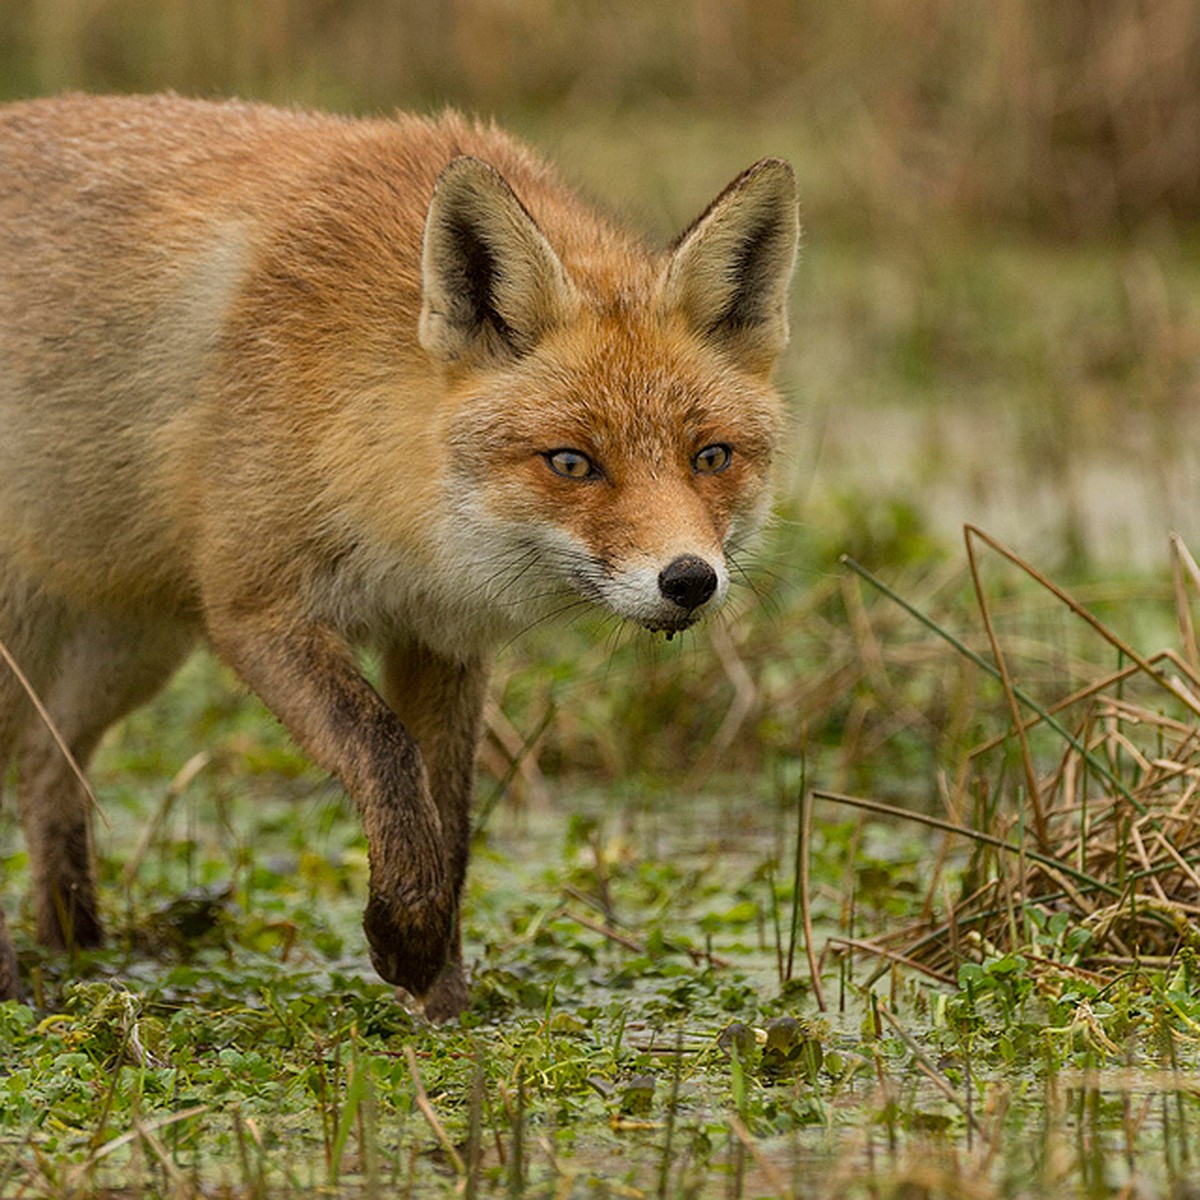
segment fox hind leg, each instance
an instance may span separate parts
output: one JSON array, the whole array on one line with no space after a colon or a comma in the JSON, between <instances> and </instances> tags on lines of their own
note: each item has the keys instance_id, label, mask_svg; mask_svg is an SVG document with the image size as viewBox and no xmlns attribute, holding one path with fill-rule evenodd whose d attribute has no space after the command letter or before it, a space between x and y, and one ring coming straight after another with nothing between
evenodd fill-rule
<instances>
[{"instance_id":1,"label":"fox hind leg","mask_svg":"<svg viewBox=\"0 0 1200 1200\"><path fill-rule=\"evenodd\" d=\"M18 998L21 994L18 976L16 956L7 928L6 921L2 909L0 909L0 1001Z\"/></svg>"},{"instance_id":2,"label":"fox hind leg","mask_svg":"<svg viewBox=\"0 0 1200 1200\"><path fill-rule=\"evenodd\" d=\"M17 748L20 813L32 867L35 915L39 940L53 948L97 945L103 936L94 887L90 800L44 721L34 714L26 720ZM62 646L55 671L41 698L81 770L85 768L105 731L120 718L151 698L173 673L193 644L192 631L175 624L155 625L91 618L75 628Z\"/></svg>"},{"instance_id":3,"label":"fox hind leg","mask_svg":"<svg viewBox=\"0 0 1200 1200\"><path fill-rule=\"evenodd\" d=\"M59 605L47 599L36 586L25 581L4 562L0 560L0 637L7 659L0 662L0 783L12 757L21 731L34 711L25 684L39 692L52 673L64 625L64 615ZM0 912L0 1000L14 998L20 994L16 958L2 910ZM18 677L17 670L24 676L24 682Z\"/></svg>"}]
</instances>

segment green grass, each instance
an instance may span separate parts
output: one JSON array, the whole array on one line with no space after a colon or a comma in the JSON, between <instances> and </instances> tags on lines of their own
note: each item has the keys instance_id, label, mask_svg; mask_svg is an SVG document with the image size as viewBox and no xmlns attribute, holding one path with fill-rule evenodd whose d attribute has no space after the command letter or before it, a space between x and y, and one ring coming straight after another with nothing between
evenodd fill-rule
<instances>
[{"instance_id":1,"label":"green grass","mask_svg":"<svg viewBox=\"0 0 1200 1200\"><path fill-rule=\"evenodd\" d=\"M0 1009L0 1196L381 1195L647 1196L1112 1195L1125 1186L1165 1192L1188 1177L1196 1153L1195 1034L1200 1028L1200 978L1187 938L1168 961L1096 975L1080 968L1082 944L1067 913L1031 906L1027 934L1008 946L971 938L944 982L873 955L847 955L846 940L886 944L983 867L964 838L939 846L918 827L822 803L806 843L800 836L802 780L819 785L848 770L879 794L896 795L922 770L911 759L929 724L874 736L868 707L774 749L756 774L640 769L600 783L601 765L544 775L553 810L501 798L477 841L465 916L474 1005L458 1026L433 1030L409 1014L371 973L358 924L366 880L366 847L348 807L292 751L278 728L207 659L192 662L159 703L128 721L105 749L96 776L106 815L100 838L111 949L71 961L42 955L18 918L18 940L36 1003ZM594 665L507 663L499 692L520 728L547 678L575 696L602 685L610 704L651 703L660 674L703 679L713 660L696 644L669 662L627 646L605 679ZM897 695L927 724L959 656L933 657L928 632L883 597L862 596L867 621L885 641L891 696L863 662L854 687L860 699L873 689L879 721ZM995 614L1009 639L1045 622L1034 593L998 588ZM608 714L602 704L584 720L556 722L551 756L584 757ZM1064 686L1090 669L1082 640L1072 643L1070 670L1023 660L1031 687ZM978 675L972 686L972 729L1003 729L1001 697ZM823 1002L813 988L800 908L801 853ZM932 620L965 619L965 596L952 587ZM183 786L171 776L198 746L211 757ZM4 863L11 896L28 883L20 851ZM858 725L854 763L839 753L850 723ZM808 597L814 619L834 612Z\"/></svg>"}]
</instances>

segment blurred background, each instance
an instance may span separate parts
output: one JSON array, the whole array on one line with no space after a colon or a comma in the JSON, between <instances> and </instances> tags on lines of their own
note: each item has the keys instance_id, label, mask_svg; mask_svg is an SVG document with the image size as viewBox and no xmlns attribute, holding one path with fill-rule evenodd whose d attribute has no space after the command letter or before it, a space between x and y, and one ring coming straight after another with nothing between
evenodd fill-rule
<instances>
[{"instance_id":1,"label":"blurred background","mask_svg":"<svg viewBox=\"0 0 1200 1200\"><path fill-rule=\"evenodd\" d=\"M873 753L894 755L897 736L923 748L965 737L953 687L933 687L922 647L889 648L872 606L838 564L843 552L921 597L961 596L960 525L971 519L1067 580L1161 600L1168 579L1167 532L1200 548L1200 5L1191 0L860 0L667 0L4 0L0 7L0 94L7 99L71 90L232 95L362 114L452 106L495 117L542 148L587 192L662 241L686 224L729 178L764 153L789 157L798 170L806 234L795 290L793 343L779 374L796 416L782 472L780 512L736 621L669 646L580 628L524 640L502 658L484 768L535 794L555 769L617 779L635 763L650 771L795 761L801 740L834 747L830 783L850 781Z\"/></svg>"}]
</instances>

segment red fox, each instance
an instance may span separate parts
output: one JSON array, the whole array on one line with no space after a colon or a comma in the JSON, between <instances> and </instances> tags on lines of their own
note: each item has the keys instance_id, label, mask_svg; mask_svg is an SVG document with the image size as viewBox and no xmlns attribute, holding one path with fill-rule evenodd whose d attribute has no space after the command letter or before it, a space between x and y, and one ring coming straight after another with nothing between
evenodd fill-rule
<instances>
[{"instance_id":1,"label":"red fox","mask_svg":"<svg viewBox=\"0 0 1200 1200\"><path fill-rule=\"evenodd\" d=\"M736 178L666 252L651 251L584 204L543 161L501 130L456 115L359 120L231 102L70 96L0 107L0 637L80 765L114 721L151 698L201 636L276 715L307 754L340 781L360 812L370 853L364 928L377 973L413 994L431 1019L451 1018L467 1004L457 913L468 859L469 807L489 648L543 617L586 601L651 631L680 632L721 605L729 585L728 557L763 521L782 406L769 374L788 337L787 294L800 234L794 177L785 161L763 159ZM37 935L53 948L100 941L87 793L15 674L0 663L0 770L16 755L20 816L31 860ZM18 994L16 955L0 915L0 998ZM383 656L379 691L362 674L355 651L366 646Z\"/></svg>"}]
</instances>

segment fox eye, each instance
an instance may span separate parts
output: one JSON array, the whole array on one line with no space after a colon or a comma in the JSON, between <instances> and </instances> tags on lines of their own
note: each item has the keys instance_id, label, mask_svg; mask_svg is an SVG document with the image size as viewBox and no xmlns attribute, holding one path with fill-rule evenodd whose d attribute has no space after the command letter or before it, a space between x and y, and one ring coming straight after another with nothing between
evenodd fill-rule
<instances>
[{"instance_id":1,"label":"fox eye","mask_svg":"<svg viewBox=\"0 0 1200 1200\"><path fill-rule=\"evenodd\" d=\"M582 480L598 474L597 468L590 458L582 452L570 449L561 449L549 452L545 456L547 463L556 474L569 478Z\"/></svg>"},{"instance_id":2,"label":"fox eye","mask_svg":"<svg viewBox=\"0 0 1200 1200\"><path fill-rule=\"evenodd\" d=\"M728 445L719 443L705 447L694 456L692 462L693 470L700 474L714 474L722 471L728 467L732 458L732 450Z\"/></svg>"}]
</instances>

